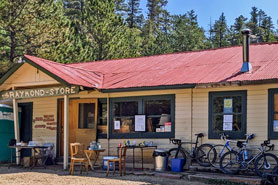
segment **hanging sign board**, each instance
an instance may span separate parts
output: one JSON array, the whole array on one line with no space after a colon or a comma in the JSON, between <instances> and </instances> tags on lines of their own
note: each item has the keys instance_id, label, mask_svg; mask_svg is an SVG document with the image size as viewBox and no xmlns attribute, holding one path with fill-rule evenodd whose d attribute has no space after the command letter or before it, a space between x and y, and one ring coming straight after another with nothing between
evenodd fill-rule
<instances>
[{"instance_id":1,"label":"hanging sign board","mask_svg":"<svg viewBox=\"0 0 278 185\"><path fill-rule=\"evenodd\" d=\"M76 94L79 92L79 88L78 86L74 86L68 87L63 86L61 87L43 88L30 89L18 90L4 91L0 93L0 99L13 99L13 98L17 99L32 98L40 97L57 96L65 95Z\"/></svg>"},{"instance_id":2,"label":"hanging sign board","mask_svg":"<svg viewBox=\"0 0 278 185\"><path fill-rule=\"evenodd\" d=\"M232 113L233 110L231 109L233 109L233 105L232 98L225 98L224 101L224 113Z\"/></svg>"},{"instance_id":3,"label":"hanging sign board","mask_svg":"<svg viewBox=\"0 0 278 185\"><path fill-rule=\"evenodd\" d=\"M145 126L146 128L146 116L144 115L135 115L135 131L144 131L146 130Z\"/></svg>"}]
</instances>

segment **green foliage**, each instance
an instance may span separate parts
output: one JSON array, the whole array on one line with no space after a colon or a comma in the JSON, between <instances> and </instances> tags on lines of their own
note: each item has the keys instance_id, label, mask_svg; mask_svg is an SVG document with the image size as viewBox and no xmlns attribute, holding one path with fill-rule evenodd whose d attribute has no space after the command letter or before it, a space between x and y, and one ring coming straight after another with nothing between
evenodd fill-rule
<instances>
[{"instance_id":1,"label":"green foliage","mask_svg":"<svg viewBox=\"0 0 278 185\"><path fill-rule=\"evenodd\" d=\"M221 47L230 45L230 44L228 40L229 29L228 29L225 16L224 17L224 13L222 13L217 21L216 20L213 26L211 31L210 29L210 32L212 32L212 43L213 47Z\"/></svg>"}]
</instances>

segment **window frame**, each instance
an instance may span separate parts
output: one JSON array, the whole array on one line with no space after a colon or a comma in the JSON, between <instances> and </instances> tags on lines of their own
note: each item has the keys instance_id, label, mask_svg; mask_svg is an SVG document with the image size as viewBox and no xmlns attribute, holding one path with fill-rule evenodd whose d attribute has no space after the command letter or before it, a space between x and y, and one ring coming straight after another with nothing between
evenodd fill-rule
<instances>
[{"instance_id":1,"label":"window frame","mask_svg":"<svg viewBox=\"0 0 278 185\"><path fill-rule=\"evenodd\" d=\"M241 125L242 130L241 132L227 131L222 131L227 134L233 139L245 139L245 136L247 128L247 91L245 90L241 90L239 91L217 91L209 92L209 103L208 107L209 111L208 136L209 139L218 139L220 138L219 133L214 132L213 129L213 98L216 97L239 96L243 97L242 98L242 127Z\"/></svg>"},{"instance_id":2,"label":"window frame","mask_svg":"<svg viewBox=\"0 0 278 185\"><path fill-rule=\"evenodd\" d=\"M274 110L274 94L278 94L278 88L274 88L276 89L268 89L268 137L269 139L273 139L277 140L278 138L278 132L273 132L273 126Z\"/></svg>"},{"instance_id":3,"label":"window frame","mask_svg":"<svg viewBox=\"0 0 278 185\"><path fill-rule=\"evenodd\" d=\"M98 98L98 107L96 108L98 108L97 123L97 128L99 124L98 125L99 122L100 117L101 119L100 115L99 106L101 103L106 103L108 107L107 99L105 98ZM107 138L107 134L105 133L98 133L97 131L97 138L100 139L106 139ZM106 126L108 127L108 123L109 124L108 122ZM109 116L108 114L107 116Z\"/></svg>"},{"instance_id":4,"label":"window frame","mask_svg":"<svg viewBox=\"0 0 278 185\"><path fill-rule=\"evenodd\" d=\"M175 135L175 97L174 93L169 95L159 95L149 96L131 97L111 98L110 99L110 104L109 113L110 111L109 120L109 137L112 139L118 139L122 138L125 139L146 138L173 138ZM113 121L114 115L113 111L114 103L119 102L138 101L138 115L145 115L144 112L144 100L170 100L171 102L171 132L147 132L125 133L113 133L114 126Z\"/></svg>"}]
</instances>

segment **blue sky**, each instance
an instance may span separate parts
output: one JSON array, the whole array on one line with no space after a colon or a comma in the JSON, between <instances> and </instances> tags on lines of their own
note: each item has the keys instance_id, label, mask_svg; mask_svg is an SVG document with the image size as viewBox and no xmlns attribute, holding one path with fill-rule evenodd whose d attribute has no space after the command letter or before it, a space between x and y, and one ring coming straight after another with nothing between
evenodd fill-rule
<instances>
[{"instance_id":1,"label":"blue sky","mask_svg":"<svg viewBox=\"0 0 278 185\"><path fill-rule=\"evenodd\" d=\"M246 16L244 17L250 18L251 7L255 6L259 9L264 10L267 15L271 16L274 24L277 29L278 9L278 0L168 0L168 4L165 8L172 14L183 14L192 9L195 11L198 16L198 21L200 26L202 26L207 31L209 27L210 19L214 24L214 21L218 19L221 13L224 12L228 25L234 24L234 19L240 15ZM146 4L147 0L142 0L140 5L145 15L147 12Z\"/></svg>"}]
</instances>

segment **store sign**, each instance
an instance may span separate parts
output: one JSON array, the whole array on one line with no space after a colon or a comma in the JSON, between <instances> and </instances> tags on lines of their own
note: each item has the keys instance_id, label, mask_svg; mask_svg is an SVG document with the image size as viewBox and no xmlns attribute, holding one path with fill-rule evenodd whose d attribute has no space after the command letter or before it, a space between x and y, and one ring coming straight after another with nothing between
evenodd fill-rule
<instances>
[{"instance_id":1,"label":"store sign","mask_svg":"<svg viewBox=\"0 0 278 185\"><path fill-rule=\"evenodd\" d=\"M30 89L20 90L4 91L0 93L0 99L13 99L13 98L17 99L42 97L55 96L68 95L73 94L77 94L79 91L79 87L77 86L72 86L70 87L60 87L44 88Z\"/></svg>"}]
</instances>

